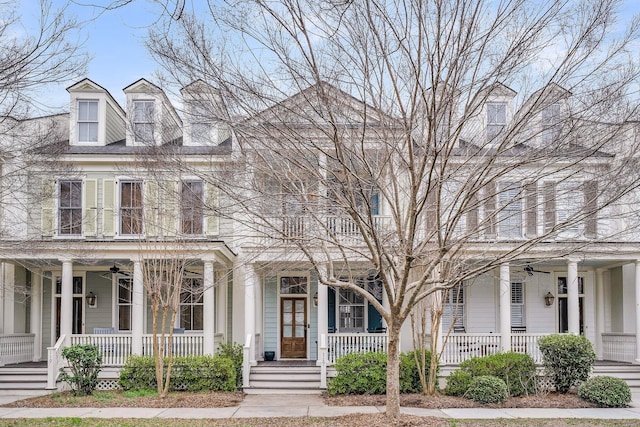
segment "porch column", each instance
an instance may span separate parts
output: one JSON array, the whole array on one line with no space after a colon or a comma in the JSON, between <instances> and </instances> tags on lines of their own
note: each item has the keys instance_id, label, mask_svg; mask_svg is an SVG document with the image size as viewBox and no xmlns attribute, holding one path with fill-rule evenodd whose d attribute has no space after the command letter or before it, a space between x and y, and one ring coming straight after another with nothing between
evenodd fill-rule
<instances>
[{"instance_id":1,"label":"porch column","mask_svg":"<svg viewBox=\"0 0 640 427\"><path fill-rule=\"evenodd\" d=\"M71 259L61 259L62 265L61 290L60 326L60 335L65 335L69 338L73 331L72 319L73 315L73 265Z\"/></svg>"},{"instance_id":2,"label":"porch column","mask_svg":"<svg viewBox=\"0 0 640 427\"><path fill-rule=\"evenodd\" d=\"M320 338L324 333L325 337L328 333L328 287L318 281L318 287L317 291L318 299L317 309L318 331L318 343L320 343ZM328 267L325 266L325 272L328 272Z\"/></svg>"},{"instance_id":3,"label":"porch column","mask_svg":"<svg viewBox=\"0 0 640 427\"><path fill-rule=\"evenodd\" d=\"M203 284L204 289L203 294L203 335L204 355L213 355L215 350L215 318L216 314L215 305L215 299L214 286L215 282L214 277L214 261L206 258L204 261Z\"/></svg>"},{"instance_id":4,"label":"porch column","mask_svg":"<svg viewBox=\"0 0 640 427\"><path fill-rule=\"evenodd\" d=\"M247 336L251 336L249 355L249 361L250 365L256 365L255 354L255 348L256 344L255 339L255 326L256 318L255 295L256 277L253 265L248 264L244 266L245 274L245 303L244 307L245 313L245 341Z\"/></svg>"},{"instance_id":5,"label":"porch column","mask_svg":"<svg viewBox=\"0 0 640 427\"><path fill-rule=\"evenodd\" d=\"M510 271L510 267L508 263L500 264L500 285L499 289L500 313L500 323L501 341L500 346L501 352L507 352L511 350L511 308Z\"/></svg>"},{"instance_id":6,"label":"porch column","mask_svg":"<svg viewBox=\"0 0 640 427\"><path fill-rule=\"evenodd\" d=\"M636 326L636 354L635 363L640 365L640 339L638 339L640 335L640 260L636 260L635 267L635 304Z\"/></svg>"},{"instance_id":7,"label":"porch column","mask_svg":"<svg viewBox=\"0 0 640 427\"><path fill-rule=\"evenodd\" d=\"M144 290L142 259L133 259L133 266L132 319L132 354L137 355L141 355L143 351L142 337L144 332Z\"/></svg>"},{"instance_id":8,"label":"porch column","mask_svg":"<svg viewBox=\"0 0 640 427\"><path fill-rule=\"evenodd\" d=\"M0 294L4 292L3 304L0 306L3 310L3 316L4 334L11 334L15 333L15 264L4 262L6 263L2 263L2 282L0 285Z\"/></svg>"},{"instance_id":9,"label":"porch column","mask_svg":"<svg viewBox=\"0 0 640 427\"><path fill-rule=\"evenodd\" d=\"M595 298L596 314L596 333L595 346L596 356L599 360L603 359L602 333L604 332L604 269L596 269L596 293Z\"/></svg>"},{"instance_id":10,"label":"porch column","mask_svg":"<svg viewBox=\"0 0 640 427\"><path fill-rule=\"evenodd\" d=\"M219 288L218 296L219 296L218 300L216 301L218 310L217 311L218 324L217 332L224 334L224 339L227 339L227 307L228 295L227 297L228 282L231 272L229 269L225 269L223 270L218 270L218 274L216 278L217 284Z\"/></svg>"},{"instance_id":11,"label":"porch column","mask_svg":"<svg viewBox=\"0 0 640 427\"><path fill-rule=\"evenodd\" d=\"M577 260L573 259L568 259L567 282L567 289L568 333L575 334L580 334L579 311L579 297L577 264Z\"/></svg>"},{"instance_id":12,"label":"porch column","mask_svg":"<svg viewBox=\"0 0 640 427\"><path fill-rule=\"evenodd\" d=\"M42 354L42 345L41 347L42 337L41 331L42 329L42 318L41 314L42 310L42 273L38 270L32 271L31 290L30 321L30 332L34 334L33 361L37 361L41 360Z\"/></svg>"}]
</instances>

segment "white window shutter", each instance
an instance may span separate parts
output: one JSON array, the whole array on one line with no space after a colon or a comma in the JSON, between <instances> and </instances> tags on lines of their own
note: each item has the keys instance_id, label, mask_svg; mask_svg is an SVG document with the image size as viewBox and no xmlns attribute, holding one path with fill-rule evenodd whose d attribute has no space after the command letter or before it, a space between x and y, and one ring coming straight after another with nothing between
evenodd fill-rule
<instances>
[{"instance_id":1,"label":"white window shutter","mask_svg":"<svg viewBox=\"0 0 640 427\"><path fill-rule=\"evenodd\" d=\"M538 235L537 229L538 215L537 211L538 207L538 200L537 183L532 183L525 186L525 229L526 237L534 237Z\"/></svg>"},{"instance_id":2,"label":"white window shutter","mask_svg":"<svg viewBox=\"0 0 640 427\"><path fill-rule=\"evenodd\" d=\"M545 233L550 232L556 224L556 186L555 182L545 182L543 188L544 216L544 229Z\"/></svg>"},{"instance_id":3,"label":"white window shutter","mask_svg":"<svg viewBox=\"0 0 640 427\"><path fill-rule=\"evenodd\" d=\"M147 237L155 237L158 235L159 221L158 196L158 183L152 179L144 182L144 230Z\"/></svg>"},{"instance_id":4,"label":"white window shutter","mask_svg":"<svg viewBox=\"0 0 640 427\"><path fill-rule=\"evenodd\" d=\"M97 192L97 180L93 179L88 179L84 181L84 201L83 224L83 229L85 237L95 237L97 234L97 201L98 197Z\"/></svg>"},{"instance_id":5,"label":"white window shutter","mask_svg":"<svg viewBox=\"0 0 640 427\"><path fill-rule=\"evenodd\" d=\"M206 219L205 217L206 225L206 235L219 235L219 216L217 210L219 202L219 191L217 187L212 184L207 183L206 188Z\"/></svg>"},{"instance_id":6,"label":"white window shutter","mask_svg":"<svg viewBox=\"0 0 640 427\"><path fill-rule=\"evenodd\" d=\"M163 195L162 200L162 210L160 214L162 217L161 221L163 228L164 236L168 237L175 236L177 233L178 219L180 215L179 208L180 201L179 186L177 181L162 181L162 188Z\"/></svg>"},{"instance_id":7,"label":"white window shutter","mask_svg":"<svg viewBox=\"0 0 640 427\"><path fill-rule=\"evenodd\" d=\"M526 326L525 321L525 307L524 286L524 282L511 282L511 328L522 328Z\"/></svg>"},{"instance_id":8,"label":"white window shutter","mask_svg":"<svg viewBox=\"0 0 640 427\"><path fill-rule=\"evenodd\" d=\"M584 235L588 238L596 238L598 234L597 223L598 205L597 201L598 193L598 181L586 181L584 184L584 206L585 214Z\"/></svg>"}]
</instances>

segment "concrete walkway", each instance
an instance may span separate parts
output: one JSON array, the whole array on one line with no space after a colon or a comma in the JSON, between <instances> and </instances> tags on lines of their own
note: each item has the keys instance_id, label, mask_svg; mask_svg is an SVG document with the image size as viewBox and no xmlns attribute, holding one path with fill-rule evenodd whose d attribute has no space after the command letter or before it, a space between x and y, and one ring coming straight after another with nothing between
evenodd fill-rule
<instances>
[{"instance_id":1,"label":"concrete walkway","mask_svg":"<svg viewBox=\"0 0 640 427\"><path fill-rule=\"evenodd\" d=\"M365 413L381 413L386 408L373 406L345 407L326 406L322 398L316 395L247 395L239 406L223 408L133 408L99 408L0 408L0 419L62 417L95 418L171 418L194 419L210 418L215 419L235 418L300 417L323 417ZM500 409L480 408L437 409L402 408L403 413L413 415L457 419L531 418L544 418L548 419L561 418L578 419L582 418L605 419L640 419L640 403L636 399L634 407L609 409L601 408L566 409L531 408L504 408ZM6 396L0 396L0 404L24 398L29 396Z\"/></svg>"}]
</instances>

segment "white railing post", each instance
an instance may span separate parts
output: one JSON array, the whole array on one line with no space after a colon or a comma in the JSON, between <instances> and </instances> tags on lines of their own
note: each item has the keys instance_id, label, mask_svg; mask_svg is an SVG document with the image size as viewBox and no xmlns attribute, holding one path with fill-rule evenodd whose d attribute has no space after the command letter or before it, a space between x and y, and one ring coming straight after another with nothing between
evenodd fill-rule
<instances>
[{"instance_id":1,"label":"white railing post","mask_svg":"<svg viewBox=\"0 0 640 427\"><path fill-rule=\"evenodd\" d=\"M248 334L246 338L245 344L243 348L243 388L249 388L250 386L249 375L250 377L250 365L251 347L252 335Z\"/></svg>"},{"instance_id":2,"label":"white railing post","mask_svg":"<svg viewBox=\"0 0 640 427\"><path fill-rule=\"evenodd\" d=\"M321 369L321 374L320 381L321 379L320 389L327 389L327 351L326 334L321 334L320 337L319 352L318 356L319 356L320 365Z\"/></svg>"},{"instance_id":3,"label":"white railing post","mask_svg":"<svg viewBox=\"0 0 640 427\"><path fill-rule=\"evenodd\" d=\"M47 389L52 390L57 388L57 379L59 374L59 370L62 364L62 357L61 353L64 346L65 348L66 336L62 334L54 346L55 347L48 347L47 382Z\"/></svg>"}]
</instances>

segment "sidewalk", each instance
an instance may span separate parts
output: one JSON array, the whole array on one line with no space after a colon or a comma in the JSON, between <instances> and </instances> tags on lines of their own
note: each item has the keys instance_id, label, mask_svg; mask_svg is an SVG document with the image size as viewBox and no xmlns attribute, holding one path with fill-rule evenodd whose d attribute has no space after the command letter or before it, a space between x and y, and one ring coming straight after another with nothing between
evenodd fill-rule
<instances>
[{"instance_id":1,"label":"sidewalk","mask_svg":"<svg viewBox=\"0 0 640 427\"><path fill-rule=\"evenodd\" d=\"M71 417L86 418L167 418L198 419L207 418L216 419L234 418L301 417L322 417L346 415L360 413L379 413L384 411L384 407L367 406L355 407L344 407L326 406L320 396L312 395L247 395L239 406L223 408L161 408L117 408L117 412L112 408L0 408L0 419L19 418ZM428 416L455 419L533 418L565 418L578 419L582 418L605 419L640 419L640 402L634 398L634 408L585 408L581 409L511 408L494 409L486 408L435 409L402 408L402 413L419 416ZM0 396L0 403L6 403L11 396ZM27 396L15 396L22 399Z\"/></svg>"}]
</instances>

